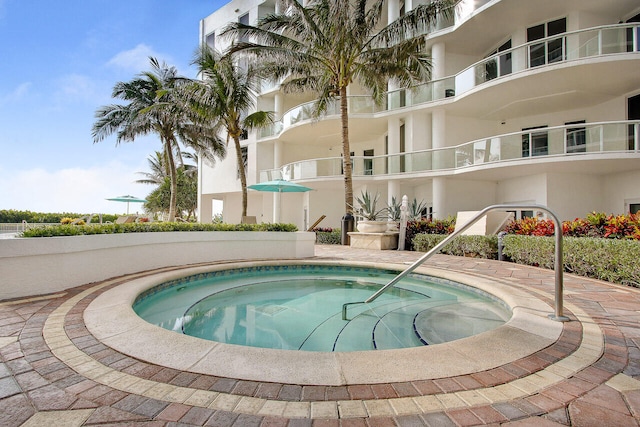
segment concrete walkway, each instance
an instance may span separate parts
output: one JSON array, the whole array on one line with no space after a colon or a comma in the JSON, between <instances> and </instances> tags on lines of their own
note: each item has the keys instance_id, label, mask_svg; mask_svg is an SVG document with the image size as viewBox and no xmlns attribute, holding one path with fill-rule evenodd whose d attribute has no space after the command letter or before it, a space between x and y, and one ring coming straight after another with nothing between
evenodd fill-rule
<instances>
[{"instance_id":1,"label":"concrete walkway","mask_svg":"<svg viewBox=\"0 0 640 427\"><path fill-rule=\"evenodd\" d=\"M483 425L531 426L575 425L580 426L639 426L640 417L640 294L638 290L569 275L565 276L565 314L570 317L555 342L529 355L466 374L419 380L337 386L251 381L231 377L189 372L134 358L107 346L90 333L84 322L84 310L101 294L136 277L157 273L148 272L70 289L62 293L0 303L0 426L70 426L95 425L168 426L190 425L235 426L460 426ZM552 271L492 261L436 255L427 266L498 281L553 305L554 275ZM418 258L421 253L362 250L339 246L320 245L315 247L317 259L406 264Z\"/></svg>"}]
</instances>

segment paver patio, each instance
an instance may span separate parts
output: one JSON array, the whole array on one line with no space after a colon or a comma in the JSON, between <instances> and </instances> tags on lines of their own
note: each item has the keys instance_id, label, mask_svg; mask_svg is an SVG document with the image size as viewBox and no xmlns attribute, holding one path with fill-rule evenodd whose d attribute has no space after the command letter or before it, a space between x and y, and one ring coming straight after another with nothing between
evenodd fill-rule
<instances>
[{"instance_id":1,"label":"paver patio","mask_svg":"<svg viewBox=\"0 0 640 427\"><path fill-rule=\"evenodd\" d=\"M636 289L565 274L565 309L572 321L565 323L559 338L551 345L535 353L494 368L468 374L417 381L337 386L261 382L187 372L139 360L118 352L99 341L84 326L83 311L101 293L128 280L124 277L71 289L58 294L0 302L0 426L63 426L102 425L162 426L185 425L240 426L460 426L483 425L532 426L574 425L579 426L638 426L640 419L640 292ZM554 276L553 271L494 261L438 255L426 263L430 266L498 280L508 280L513 286L552 304ZM418 258L420 253L392 251L372 251L339 246L317 245L315 258L406 264Z\"/></svg>"}]
</instances>

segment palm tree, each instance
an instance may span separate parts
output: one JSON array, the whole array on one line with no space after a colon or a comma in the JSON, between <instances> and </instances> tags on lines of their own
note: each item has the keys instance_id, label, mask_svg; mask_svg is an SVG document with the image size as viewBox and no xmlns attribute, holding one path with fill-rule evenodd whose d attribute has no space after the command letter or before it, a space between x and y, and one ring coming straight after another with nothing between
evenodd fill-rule
<instances>
[{"instance_id":1,"label":"palm tree","mask_svg":"<svg viewBox=\"0 0 640 427\"><path fill-rule=\"evenodd\" d=\"M220 53L204 44L196 53L193 64L197 65L202 79L194 82L191 100L193 108L201 114L203 118L215 121L220 128L227 132L226 141L233 140L235 148L238 172L241 183L242 195L242 216L247 216L247 188L246 173L240 140L243 133L249 130L266 126L272 122L272 113L263 111L258 111L247 114L255 106L258 81L251 66L242 67L229 56L223 58Z\"/></svg>"},{"instance_id":2,"label":"palm tree","mask_svg":"<svg viewBox=\"0 0 640 427\"><path fill-rule=\"evenodd\" d=\"M151 172L138 172L136 173L145 177L145 178L134 181L137 183L143 184L158 185L162 184L164 180L169 174L166 167L166 162L164 159L163 152L159 151L155 151L153 155L150 155L147 159L148 164Z\"/></svg>"},{"instance_id":3,"label":"palm tree","mask_svg":"<svg viewBox=\"0 0 640 427\"><path fill-rule=\"evenodd\" d=\"M283 0L286 12L282 14L271 14L263 18L254 26L238 23L231 23L222 34L241 41L231 46L230 53L244 52L257 61L262 76L279 81L287 76L287 81L281 85L284 92L312 91L318 95L314 113L318 117L324 112L332 101L339 97L340 103L345 199L345 210L350 213L353 208L352 165L350 153L347 90L352 83L356 82L368 89L376 102L381 103L386 92L389 80L394 79L402 88L430 78L431 63L428 55L424 53L426 42L422 32L432 26L439 15L451 13L455 0L434 0L427 5L420 5L387 26L382 26L380 22L386 0L317 0L304 7L296 0Z\"/></svg>"},{"instance_id":4,"label":"palm tree","mask_svg":"<svg viewBox=\"0 0 640 427\"><path fill-rule=\"evenodd\" d=\"M154 185L158 186L164 183L165 178L169 176L169 172L167 168L167 163L164 157L164 153L160 151L155 151L154 154L149 156L147 160L149 166L150 172L138 172L136 173L145 177L134 182L142 184ZM178 158L181 164L179 168L184 170L185 175L197 175L197 171L198 157L196 154L189 152L180 152ZM195 163L196 164L184 164L184 158Z\"/></svg>"},{"instance_id":5,"label":"palm tree","mask_svg":"<svg viewBox=\"0 0 640 427\"><path fill-rule=\"evenodd\" d=\"M156 58L150 57L151 71L144 72L129 82L119 82L114 85L112 97L124 100L126 104L113 104L100 107L95 113L96 119L92 129L94 144L115 133L117 146L124 141L134 141L137 137L154 133L159 136L163 149L163 155L170 180L171 194L170 198L169 221L174 221L176 213L177 187L177 177L174 151L180 152L180 142L187 146L212 159L216 156L224 155L224 145L220 143L216 132L209 124L199 121L197 116L186 107L181 89L188 83L188 79L178 76L177 69L160 62Z\"/></svg>"}]
</instances>

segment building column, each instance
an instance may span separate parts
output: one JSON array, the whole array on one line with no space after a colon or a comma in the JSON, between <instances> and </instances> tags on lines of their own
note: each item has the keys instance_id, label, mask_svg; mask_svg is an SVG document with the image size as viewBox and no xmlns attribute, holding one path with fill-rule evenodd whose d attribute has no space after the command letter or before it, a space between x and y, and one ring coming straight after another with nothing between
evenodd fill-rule
<instances>
[{"instance_id":1,"label":"building column","mask_svg":"<svg viewBox=\"0 0 640 427\"><path fill-rule=\"evenodd\" d=\"M387 180L387 206L392 206L392 198L395 197L397 203L400 203L402 200L402 196L400 193L400 182L397 180Z\"/></svg>"},{"instance_id":2,"label":"building column","mask_svg":"<svg viewBox=\"0 0 640 427\"><path fill-rule=\"evenodd\" d=\"M443 177L434 177L432 181L432 188L433 200L432 198L433 206L433 219L446 219L446 189L447 179Z\"/></svg>"},{"instance_id":3,"label":"building column","mask_svg":"<svg viewBox=\"0 0 640 427\"><path fill-rule=\"evenodd\" d=\"M387 7L387 13L388 17L387 24L389 24L393 22L399 18L400 8L400 4L399 0L388 0Z\"/></svg>"},{"instance_id":4,"label":"building column","mask_svg":"<svg viewBox=\"0 0 640 427\"><path fill-rule=\"evenodd\" d=\"M446 216L446 192L447 178L443 177L434 177L432 182L433 208L433 215L434 219L444 219ZM446 147L446 115L444 110L435 110L432 114L431 128L432 132L432 138L431 142L434 149ZM446 159L438 151L434 151L432 158L432 166L433 170L437 170L446 166Z\"/></svg>"},{"instance_id":5,"label":"building column","mask_svg":"<svg viewBox=\"0 0 640 427\"><path fill-rule=\"evenodd\" d=\"M273 156L274 160L273 167L275 169L281 168L282 164L283 142L277 139L274 143L274 151ZM280 218L279 218L281 210L281 195L276 192L272 193L273 209L272 216L274 224L275 223L279 222ZM283 178L281 176L271 177L277 179Z\"/></svg>"},{"instance_id":6,"label":"building column","mask_svg":"<svg viewBox=\"0 0 640 427\"><path fill-rule=\"evenodd\" d=\"M396 154L400 153L400 121L398 117L388 118L387 141L388 154L387 163L387 173L391 174L400 172L400 158Z\"/></svg>"}]
</instances>

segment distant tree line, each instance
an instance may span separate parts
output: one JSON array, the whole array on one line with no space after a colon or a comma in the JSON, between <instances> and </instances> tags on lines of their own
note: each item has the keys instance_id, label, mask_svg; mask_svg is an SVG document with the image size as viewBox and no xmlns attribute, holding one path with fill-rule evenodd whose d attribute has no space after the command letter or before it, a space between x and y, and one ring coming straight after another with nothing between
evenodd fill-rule
<instances>
[{"instance_id":1,"label":"distant tree line","mask_svg":"<svg viewBox=\"0 0 640 427\"><path fill-rule=\"evenodd\" d=\"M26 210L0 210L0 223L20 223L25 220L29 223L60 223L63 218L79 218L85 215L82 214L65 212L63 213L46 213L34 212ZM119 215L104 214L102 217L103 222L106 221L115 221ZM97 220L97 214L96 216L96 222Z\"/></svg>"}]
</instances>

